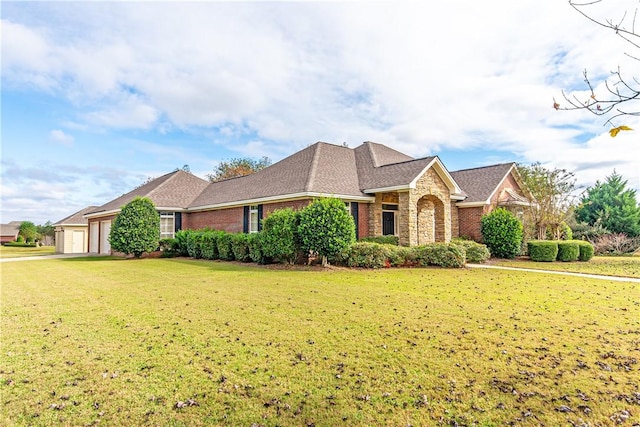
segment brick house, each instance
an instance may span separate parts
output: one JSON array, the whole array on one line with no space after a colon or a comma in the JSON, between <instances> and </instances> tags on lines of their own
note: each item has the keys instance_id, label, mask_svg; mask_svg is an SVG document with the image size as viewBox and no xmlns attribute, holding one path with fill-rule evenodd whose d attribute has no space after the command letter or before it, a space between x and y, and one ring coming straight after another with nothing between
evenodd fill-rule
<instances>
[{"instance_id":1,"label":"brick house","mask_svg":"<svg viewBox=\"0 0 640 427\"><path fill-rule=\"evenodd\" d=\"M161 237L170 237L179 229L198 229L206 227L233 232L258 232L261 227L261 220L275 210L283 207L302 208L318 197L337 197L344 201L356 224L357 237L385 235L397 235L401 244L410 246L439 241L444 242L461 235L477 238L479 234L479 221L474 220L479 211L486 213L496 206L515 202L528 203L514 164L499 165L450 173L437 156L416 159L378 143L366 142L354 148L318 142L258 172L247 176L211 183L180 170L162 176L85 214L89 225L89 252L110 253L108 237L112 220L123 206L137 196L150 198L161 214ZM477 180L486 180L479 186Z\"/></svg>"}]
</instances>

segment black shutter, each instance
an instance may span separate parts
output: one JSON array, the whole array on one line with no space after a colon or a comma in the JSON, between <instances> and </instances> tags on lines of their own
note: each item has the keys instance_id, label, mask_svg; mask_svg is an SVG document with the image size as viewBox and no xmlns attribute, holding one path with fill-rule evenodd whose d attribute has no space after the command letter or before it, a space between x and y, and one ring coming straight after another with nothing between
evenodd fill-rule
<instances>
[{"instance_id":1,"label":"black shutter","mask_svg":"<svg viewBox=\"0 0 640 427\"><path fill-rule=\"evenodd\" d=\"M359 239L359 218L358 213L359 215L359 209L358 211L359 204L355 202L351 202L350 207L351 205L351 214L354 220L355 226L356 239Z\"/></svg>"},{"instance_id":2,"label":"black shutter","mask_svg":"<svg viewBox=\"0 0 640 427\"><path fill-rule=\"evenodd\" d=\"M243 225L243 232L248 234L249 230L250 212L250 207L248 206L244 206Z\"/></svg>"},{"instance_id":3,"label":"black shutter","mask_svg":"<svg viewBox=\"0 0 640 427\"><path fill-rule=\"evenodd\" d=\"M259 205L258 206L258 213L257 211L258 217L258 231L261 231L262 229L263 210L263 205L261 204Z\"/></svg>"},{"instance_id":4,"label":"black shutter","mask_svg":"<svg viewBox=\"0 0 640 427\"><path fill-rule=\"evenodd\" d=\"M182 228L182 219L181 212L175 212L174 215L174 231L176 232L181 230Z\"/></svg>"}]
</instances>

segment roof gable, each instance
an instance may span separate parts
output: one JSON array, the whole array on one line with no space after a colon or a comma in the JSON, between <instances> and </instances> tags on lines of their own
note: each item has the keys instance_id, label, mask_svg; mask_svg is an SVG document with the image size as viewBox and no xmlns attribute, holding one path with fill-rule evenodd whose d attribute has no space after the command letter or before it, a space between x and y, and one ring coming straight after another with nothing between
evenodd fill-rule
<instances>
[{"instance_id":1,"label":"roof gable","mask_svg":"<svg viewBox=\"0 0 640 427\"><path fill-rule=\"evenodd\" d=\"M115 212L119 210L125 205L137 197L144 197L148 198L159 208L186 209L189 205L210 183L196 176L182 170L178 170L164 175L153 180L91 211L86 213L86 215L93 215L108 212Z\"/></svg>"},{"instance_id":2,"label":"roof gable","mask_svg":"<svg viewBox=\"0 0 640 427\"><path fill-rule=\"evenodd\" d=\"M456 181L467 196L467 198L460 204L489 204L491 199L501 184L512 171L515 167L515 163L506 163L456 171L451 172L451 176Z\"/></svg>"},{"instance_id":3,"label":"roof gable","mask_svg":"<svg viewBox=\"0 0 640 427\"><path fill-rule=\"evenodd\" d=\"M88 225L88 220L84 216L85 214L94 210L98 207L96 206L88 206L60 220L53 224L53 226L74 225Z\"/></svg>"}]
</instances>

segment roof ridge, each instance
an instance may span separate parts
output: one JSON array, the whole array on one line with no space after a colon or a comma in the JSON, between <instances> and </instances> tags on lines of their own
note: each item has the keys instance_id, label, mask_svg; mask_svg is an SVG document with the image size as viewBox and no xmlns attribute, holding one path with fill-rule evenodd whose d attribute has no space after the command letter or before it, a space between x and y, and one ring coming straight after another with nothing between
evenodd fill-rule
<instances>
[{"instance_id":1,"label":"roof ridge","mask_svg":"<svg viewBox=\"0 0 640 427\"><path fill-rule=\"evenodd\" d=\"M499 163L490 165L474 167L475 168L460 169L455 171L451 171L451 173L456 172L470 171L473 170L482 169L506 165L513 165L517 162L506 162L502 163Z\"/></svg>"},{"instance_id":2,"label":"roof ridge","mask_svg":"<svg viewBox=\"0 0 640 427\"><path fill-rule=\"evenodd\" d=\"M313 186L318 165L319 161L319 153L321 144L325 144L323 142L319 141L311 147L314 147L313 158L310 169L305 186L305 191L309 191Z\"/></svg>"},{"instance_id":3,"label":"roof ridge","mask_svg":"<svg viewBox=\"0 0 640 427\"><path fill-rule=\"evenodd\" d=\"M158 179L162 178L166 176L166 178L160 183L148 192L146 193L148 197L149 196L165 185L167 182L171 181L176 177L179 172L185 172L180 170L176 170L169 173L165 174L160 177L156 178ZM173 173L173 176L167 176L168 175L172 175Z\"/></svg>"}]
</instances>

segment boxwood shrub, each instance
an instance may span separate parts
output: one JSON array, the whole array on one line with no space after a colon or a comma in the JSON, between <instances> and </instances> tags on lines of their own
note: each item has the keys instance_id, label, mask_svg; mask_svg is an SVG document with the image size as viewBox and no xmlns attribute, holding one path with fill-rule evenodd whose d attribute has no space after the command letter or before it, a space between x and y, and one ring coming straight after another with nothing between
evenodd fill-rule
<instances>
[{"instance_id":1,"label":"boxwood shrub","mask_svg":"<svg viewBox=\"0 0 640 427\"><path fill-rule=\"evenodd\" d=\"M251 262L249 247L249 234L241 233L236 233L231 235L231 245L233 253L235 260L242 262Z\"/></svg>"},{"instance_id":2,"label":"boxwood shrub","mask_svg":"<svg viewBox=\"0 0 640 427\"><path fill-rule=\"evenodd\" d=\"M416 264L416 258L414 250L411 248L403 246L399 246L390 244L383 245L386 252L389 265L393 267L412 266Z\"/></svg>"},{"instance_id":3,"label":"boxwood shrub","mask_svg":"<svg viewBox=\"0 0 640 427\"><path fill-rule=\"evenodd\" d=\"M417 247L414 249L416 254L416 260L420 266L438 266L450 268L461 268L465 266L466 259L465 256L465 249L459 245L448 243L433 243L426 245Z\"/></svg>"},{"instance_id":4,"label":"boxwood shrub","mask_svg":"<svg viewBox=\"0 0 640 427\"><path fill-rule=\"evenodd\" d=\"M384 236L364 237L362 238L358 241L365 242L371 242L381 244L399 245L399 238L398 236L390 235L382 235Z\"/></svg>"},{"instance_id":5,"label":"boxwood shrub","mask_svg":"<svg viewBox=\"0 0 640 427\"><path fill-rule=\"evenodd\" d=\"M554 241L538 240L532 240L527 243L529 256L532 261L541 262L552 262L556 260L558 253L558 243Z\"/></svg>"},{"instance_id":6,"label":"boxwood shrub","mask_svg":"<svg viewBox=\"0 0 640 427\"><path fill-rule=\"evenodd\" d=\"M568 240L569 241L558 241L557 243L558 247L557 260L564 262L570 262L577 261L579 257L580 251L579 246L577 242Z\"/></svg>"},{"instance_id":7,"label":"boxwood shrub","mask_svg":"<svg viewBox=\"0 0 640 427\"><path fill-rule=\"evenodd\" d=\"M490 258L490 252L486 245L475 242L476 241L461 239L455 239L450 242L456 245L461 246L465 249L466 257L466 261L472 263L483 263Z\"/></svg>"},{"instance_id":8,"label":"boxwood shrub","mask_svg":"<svg viewBox=\"0 0 640 427\"><path fill-rule=\"evenodd\" d=\"M492 255L498 258L503 258L512 259L520 252L523 233L523 226L519 219L511 212L503 208L497 208L487 215L484 215L481 219L481 231L484 242L490 250Z\"/></svg>"},{"instance_id":9,"label":"boxwood shrub","mask_svg":"<svg viewBox=\"0 0 640 427\"><path fill-rule=\"evenodd\" d=\"M346 263L349 267L380 268L387 266L387 251L383 245L377 243L360 241L352 244L347 251Z\"/></svg>"},{"instance_id":10,"label":"boxwood shrub","mask_svg":"<svg viewBox=\"0 0 640 427\"><path fill-rule=\"evenodd\" d=\"M217 245L218 249L219 259L228 261L232 261L235 259L232 247L232 234L227 232L223 232L218 236L217 241Z\"/></svg>"},{"instance_id":11,"label":"boxwood shrub","mask_svg":"<svg viewBox=\"0 0 640 427\"><path fill-rule=\"evenodd\" d=\"M252 261L259 264L267 264L272 262L271 258L265 255L264 250L264 241L263 243L264 236L262 232L254 233L248 235L248 240L249 256Z\"/></svg>"},{"instance_id":12,"label":"boxwood shrub","mask_svg":"<svg viewBox=\"0 0 640 427\"><path fill-rule=\"evenodd\" d=\"M594 246L590 243L586 241L578 240L576 240L577 243L579 247L579 255L578 260L580 261L584 261L584 262L588 261L593 257L594 253Z\"/></svg>"}]
</instances>

